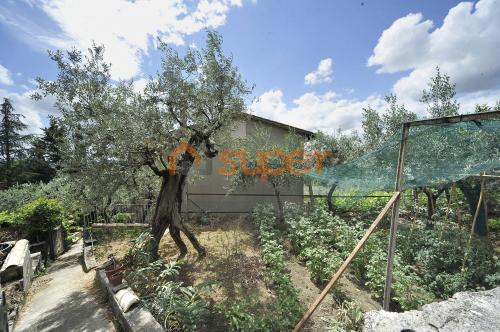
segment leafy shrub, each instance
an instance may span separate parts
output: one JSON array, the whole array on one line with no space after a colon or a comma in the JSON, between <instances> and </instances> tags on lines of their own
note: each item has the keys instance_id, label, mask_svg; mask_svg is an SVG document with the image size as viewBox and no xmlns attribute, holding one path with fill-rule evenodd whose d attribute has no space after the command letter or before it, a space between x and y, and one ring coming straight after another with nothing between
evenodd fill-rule
<instances>
[{"instance_id":1,"label":"leafy shrub","mask_svg":"<svg viewBox=\"0 0 500 332\"><path fill-rule=\"evenodd\" d=\"M42 196L22 206L15 211L19 226L24 228L31 233L41 232L45 232L50 230L57 226L61 225L64 219L64 209L56 199L50 199L44 196Z\"/></svg>"},{"instance_id":2,"label":"leafy shrub","mask_svg":"<svg viewBox=\"0 0 500 332\"><path fill-rule=\"evenodd\" d=\"M35 183L16 185L4 190L0 190L0 211L13 211L30 202L42 196L57 199L66 211L75 212L79 212L79 206L75 201L74 190L71 189L71 183L64 176L57 176L48 183Z\"/></svg>"},{"instance_id":3,"label":"leafy shrub","mask_svg":"<svg viewBox=\"0 0 500 332\"><path fill-rule=\"evenodd\" d=\"M256 314L257 309L261 305L254 299L243 299L233 303L219 306L218 310L223 316L232 331L250 332L257 331L261 331L265 330L266 323L265 322L265 316Z\"/></svg>"},{"instance_id":4,"label":"leafy shrub","mask_svg":"<svg viewBox=\"0 0 500 332\"><path fill-rule=\"evenodd\" d=\"M0 190L0 211L12 211L33 200L37 198L41 194L40 185L36 184L25 184L14 186L6 190Z\"/></svg>"},{"instance_id":5,"label":"leafy shrub","mask_svg":"<svg viewBox=\"0 0 500 332\"><path fill-rule=\"evenodd\" d=\"M350 301L344 301L340 306L336 308L336 314L334 318L322 318L326 323L327 327L326 331L333 332L344 332L359 331L361 330L364 318L364 315L362 311L354 302Z\"/></svg>"},{"instance_id":6,"label":"leafy shrub","mask_svg":"<svg viewBox=\"0 0 500 332\"><path fill-rule=\"evenodd\" d=\"M224 314L230 329L240 331L253 331L257 330L268 331L283 331L291 329L302 314L305 309L298 299L298 293L293 284L289 276L285 271L285 253L283 247L279 242L279 234L275 227L276 221L273 207L270 205L261 205L256 207L253 214L253 218L258 228L262 254L262 258L266 266L265 273L265 277L268 283L272 285L276 295L272 302L265 305L265 308L258 308L261 304L254 301L239 301L224 307L228 310ZM262 313L257 317L256 312Z\"/></svg>"},{"instance_id":7,"label":"leafy shrub","mask_svg":"<svg viewBox=\"0 0 500 332\"><path fill-rule=\"evenodd\" d=\"M15 224L18 219L17 220L17 216L15 213L7 211L3 211L1 212L0 213L0 225L5 226L7 226Z\"/></svg>"},{"instance_id":8,"label":"leafy shrub","mask_svg":"<svg viewBox=\"0 0 500 332\"><path fill-rule=\"evenodd\" d=\"M434 293L437 297L445 299L460 291L480 289L484 287L488 287L489 283L486 279L487 275L492 275L499 269L495 265L494 251L489 243L474 238L469 247L469 236L468 231L457 229L447 229L441 235L431 230L420 230L412 232L402 232L398 247L404 260L407 264L415 266L415 271L422 279L421 283L425 288Z\"/></svg>"},{"instance_id":9,"label":"leafy shrub","mask_svg":"<svg viewBox=\"0 0 500 332\"><path fill-rule=\"evenodd\" d=\"M186 285L178 279L181 263L177 262L166 264L160 260L149 263L150 253L150 237L149 233L143 233L133 241L133 245L125 257L126 266L130 269L126 276L126 280L140 296L142 302L152 313L155 317L167 330L198 331L210 312L208 302L201 296L210 289L205 285L195 287Z\"/></svg>"},{"instance_id":10,"label":"leafy shrub","mask_svg":"<svg viewBox=\"0 0 500 332\"><path fill-rule=\"evenodd\" d=\"M113 215L111 219L111 222L114 223L130 223L132 220L132 215L129 213L118 213L114 215Z\"/></svg>"},{"instance_id":11,"label":"leafy shrub","mask_svg":"<svg viewBox=\"0 0 500 332\"><path fill-rule=\"evenodd\" d=\"M499 233L500 231L500 218L495 218L497 219L490 218L488 221L488 227L491 232L494 232Z\"/></svg>"},{"instance_id":12,"label":"leafy shrub","mask_svg":"<svg viewBox=\"0 0 500 332\"><path fill-rule=\"evenodd\" d=\"M485 277L485 281L489 287L496 287L500 286L500 261L497 261L496 264L494 272L490 274Z\"/></svg>"}]
</instances>

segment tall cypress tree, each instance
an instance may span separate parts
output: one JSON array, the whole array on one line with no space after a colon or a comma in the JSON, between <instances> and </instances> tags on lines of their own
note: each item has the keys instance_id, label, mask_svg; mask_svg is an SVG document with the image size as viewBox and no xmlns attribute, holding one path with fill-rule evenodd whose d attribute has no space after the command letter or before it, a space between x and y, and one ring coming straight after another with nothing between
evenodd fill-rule
<instances>
[{"instance_id":1,"label":"tall cypress tree","mask_svg":"<svg viewBox=\"0 0 500 332\"><path fill-rule=\"evenodd\" d=\"M21 156L25 148L25 144L29 138L29 135L23 135L21 132L27 128L27 125L22 122L20 118L24 116L16 113L9 99L5 98L3 103L2 103L0 112L2 117L0 123L0 154L2 163L1 182L8 187L13 183L12 172L13 161Z\"/></svg>"},{"instance_id":2,"label":"tall cypress tree","mask_svg":"<svg viewBox=\"0 0 500 332\"><path fill-rule=\"evenodd\" d=\"M42 139L45 152L45 157L50 166L56 169L58 169L60 165L61 156L60 145L62 142L64 137L63 130L59 125L57 118L53 117L50 117L49 127L43 129L43 134Z\"/></svg>"}]
</instances>

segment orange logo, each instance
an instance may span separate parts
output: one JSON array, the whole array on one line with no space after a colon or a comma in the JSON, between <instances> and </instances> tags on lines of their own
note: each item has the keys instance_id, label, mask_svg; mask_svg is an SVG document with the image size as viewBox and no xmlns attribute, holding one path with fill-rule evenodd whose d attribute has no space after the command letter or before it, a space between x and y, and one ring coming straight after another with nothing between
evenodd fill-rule
<instances>
[{"instance_id":1,"label":"orange logo","mask_svg":"<svg viewBox=\"0 0 500 332\"><path fill-rule=\"evenodd\" d=\"M331 156L333 152L327 151L314 151L311 153L307 153L302 149L297 149L289 153L277 149L256 151L256 167L249 167L245 151L227 149L219 152L219 161L226 166L218 168L218 174L226 176L234 176L240 167L242 173L246 176L255 176L260 175L262 181L267 183L269 176L279 176L283 175L287 172L294 176L302 176L311 171L312 166L318 174L322 171L323 164L327 157ZM175 174L177 169L176 160L177 156L183 153L189 153L194 159L195 165L199 167L201 163L201 158L196 149L186 142L181 142L168 156L168 168L171 175ZM270 160L278 161L279 166L273 166L269 164ZM235 159L239 159L238 163Z\"/></svg>"}]
</instances>

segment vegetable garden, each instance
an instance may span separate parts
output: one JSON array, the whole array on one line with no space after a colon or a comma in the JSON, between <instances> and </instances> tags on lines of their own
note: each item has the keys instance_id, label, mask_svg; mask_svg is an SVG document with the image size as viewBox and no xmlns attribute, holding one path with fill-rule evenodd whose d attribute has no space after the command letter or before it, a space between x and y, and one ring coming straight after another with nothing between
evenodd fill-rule
<instances>
[{"instance_id":1,"label":"vegetable garden","mask_svg":"<svg viewBox=\"0 0 500 332\"><path fill-rule=\"evenodd\" d=\"M447 298L460 291L476 291L500 286L499 242L500 206L499 180L500 158L500 111L481 108L476 114L458 115L458 108L438 108L454 96L454 86L438 70L432 98L426 94L434 119L414 120L418 117L401 106L393 94L386 98L388 108L381 118L375 110L363 109L363 139L356 134L331 136L320 132L308 142L292 133L281 143L274 142L264 130L261 136L238 140L229 135L232 127L245 111L245 98L253 90L240 75L230 56L223 55L221 35L209 30L205 49L190 49L184 55L161 43L163 55L160 70L143 91L135 92L130 83L112 81L102 46L94 46L85 57L78 50L49 53L59 69L56 81L38 80L39 90L33 98L54 97L60 109L58 147L53 179L47 183L12 185L0 192L0 222L5 240L17 230L34 242L49 229L60 226L72 232L81 226L98 237L94 254L101 264L111 252L113 278L126 282L156 319L167 331L267 331L310 330L355 331L361 329L364 311L375 309L404 311ZM191 171L198 160L183 146L203 153L206 158L214 158L225 145L216 142L232 142L251 156L239 170L227 175L228 190L253 185L258 175L270 185L277 204L256 206L251 216L187 218L182 209L185 185L196 180ZM298 179L310 191L301 204L286 203L281 190ZM324 170L308 171L307 152L326 162ZM117 229L102 229L88 222L112 222ZM127 224L140 222L148 229L127 230ZM284 152L263 157L260 149ZM283 164L294 170L282 175ZM244 173L243 166L255 172ZM177 152L165 157L165 151Z\"/></svg>"}]
</instances>

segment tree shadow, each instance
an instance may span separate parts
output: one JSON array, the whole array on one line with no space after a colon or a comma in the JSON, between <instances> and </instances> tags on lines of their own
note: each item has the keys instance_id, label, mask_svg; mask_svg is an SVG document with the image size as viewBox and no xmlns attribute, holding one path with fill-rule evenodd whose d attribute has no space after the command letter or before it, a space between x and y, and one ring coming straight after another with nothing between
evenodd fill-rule
<instances>
[{"instance_id":1,"label":"tree shadow","mask_svg":"<svg viewBox=\"0 0 500 332\"><path fill-rule=\"evenodd\" d=\"M106 316L107 312L100 306L96 298L84 290L72 292L65 297L51 310L46 312L43 317L26 328L19 329L15 329L16 332L47 331L109 331L110 323Z\"/></svg>"}]
</instances>

